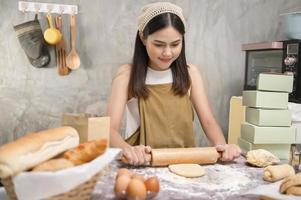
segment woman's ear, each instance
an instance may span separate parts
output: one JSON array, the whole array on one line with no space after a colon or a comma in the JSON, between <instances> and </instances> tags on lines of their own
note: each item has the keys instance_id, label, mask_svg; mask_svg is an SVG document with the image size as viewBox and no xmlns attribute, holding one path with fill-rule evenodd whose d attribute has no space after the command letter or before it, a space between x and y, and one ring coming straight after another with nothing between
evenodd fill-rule
<instances>
[{"instance_id":1,"label":"woman's ear","mask_svg":"<svg viewBox=\"0 0 301 200\"><path fill-rule=\"evenodd\" d=\"M145 41L143 33L139 31L139 35L140 39L142 42L145 47Z\"/></svg>"}]
</instances>

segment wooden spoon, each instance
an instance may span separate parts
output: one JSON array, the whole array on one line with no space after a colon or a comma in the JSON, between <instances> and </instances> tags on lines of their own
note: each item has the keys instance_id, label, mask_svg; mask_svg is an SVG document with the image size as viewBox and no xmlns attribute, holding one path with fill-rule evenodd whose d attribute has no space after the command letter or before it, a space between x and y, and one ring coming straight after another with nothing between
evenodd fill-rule
<instances>
[{"instance_id":1,"label":"wooden spoon","mask_svg":"<svg viewBox=\"0 0 301 200\"><path fill-rule=\"evenodd\" d=\"M68 55L67 54L66 63L68 68L72 70L78 69L80 65L80 59L76 51L76 44L75 46L76 34L75 17L76 16L72 15L70 17L70 30L71 36L70 34L71 44L71 49Z\"/></svg>"}]
</instances>

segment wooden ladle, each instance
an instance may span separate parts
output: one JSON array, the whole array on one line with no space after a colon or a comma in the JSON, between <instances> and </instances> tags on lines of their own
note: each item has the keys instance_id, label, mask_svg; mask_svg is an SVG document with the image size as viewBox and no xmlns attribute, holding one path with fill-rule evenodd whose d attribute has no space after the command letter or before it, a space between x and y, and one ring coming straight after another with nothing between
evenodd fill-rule
<instances>
[{"instance_id":1,"label":"wooden ladle","mask_svg":"<svg viewBox=\"0 0 301 200\"><path fill-rule=\"evenodd\" d=\"M79 68L80 64L80 59L76 51L76 47L75 43L76 39L76 30L75 21L75 17L76 16L72 15L70 17L70 30L71 36L70 34L71 45L71 49L66 58L66 64L69 69L74 70Z\"/></svg>"}]
</instances>

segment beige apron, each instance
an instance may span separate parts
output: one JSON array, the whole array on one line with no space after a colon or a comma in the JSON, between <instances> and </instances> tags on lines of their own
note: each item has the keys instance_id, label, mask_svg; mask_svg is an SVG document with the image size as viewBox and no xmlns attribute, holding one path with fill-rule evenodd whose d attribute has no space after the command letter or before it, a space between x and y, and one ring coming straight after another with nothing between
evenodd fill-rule
<instances>
[{"instance_id":1,"label":"beige apron","mask_svg":"<svg viewBox=\"0 0 301 200\"><path fill-rule=\"evenodd\" d=\"M149 96L147 99L139 98L138 103L140 118L140 126L135 133L126 140L130 145L140 145L138 144L148 145L154 148L195 147L195 135L193 129L193 111L191 102L188 94L181 97L173 93L171 83L167 84L147 85L149 92Z\"/></svg>"}]
</instances>

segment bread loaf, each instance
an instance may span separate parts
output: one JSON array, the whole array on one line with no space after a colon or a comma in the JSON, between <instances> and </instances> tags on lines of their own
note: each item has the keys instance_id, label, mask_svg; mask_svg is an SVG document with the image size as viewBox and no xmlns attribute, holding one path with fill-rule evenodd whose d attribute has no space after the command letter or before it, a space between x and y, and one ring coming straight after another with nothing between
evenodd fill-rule
<instances>
[{"instance_id":1,"label":"bread loaf","mask_svg":"<svg viewBox=\"0 0 301 200\"><path fill-rule=\"evenodd\" d=\"M0 147L0 178L5 178L16 174L22 171L30 169L39 164L67 150L77 146L79 143L79 137L77 132L73 127L65 127L55 128L42 131L35 133L31 133L24 136L20 138L13 142L7 144Z\"/></svg>"},{"instance_id":2,"label":"bread loaf","mask_svg":"<svg viewBox=\"0 0 301 200\"><path fill-rule=\"evenodd\" d=\"M98 140L94 140L86 142L81 144L77 147L67 151L63 154L63 157L69 160L75 165L79 165L90 161L94 159L100 155L104 153L107 147L107 140L105 139L102 139Z\"/></svg>"},{"instance_id":3,"label":"bread loaf","mask_svg":"<svg viewBox=\"0 0 301 200\"><path fill-rule=\"evenodd\" d=\"M73 167L75 165L72 162L66 159L62 158L58 158L56 159L52 159L44 162L36 166L31 170L34 171L48 171L52 172L57 171L64 169Z\"/></svg>"}]
</instances>

